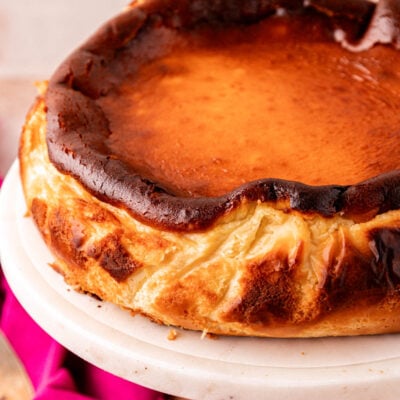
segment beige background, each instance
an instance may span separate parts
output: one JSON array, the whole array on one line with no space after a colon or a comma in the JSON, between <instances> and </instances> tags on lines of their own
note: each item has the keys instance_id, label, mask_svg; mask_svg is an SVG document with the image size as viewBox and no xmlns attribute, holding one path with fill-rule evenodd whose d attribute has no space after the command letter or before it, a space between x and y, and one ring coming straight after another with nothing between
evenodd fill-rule
<instances>
[{"instance_id":1,"label":"beige background","mask_svg":"<svg viewBox=\"0 0 400 400\"><path fill-rule=\"evenodd\" d=\"M46 79L64 58L99 26L129 3L130 0L0 0L0 176L4 175L17 155L18 139L25 115L35 95L34 81Z\"/></svg>"}]
</instances>

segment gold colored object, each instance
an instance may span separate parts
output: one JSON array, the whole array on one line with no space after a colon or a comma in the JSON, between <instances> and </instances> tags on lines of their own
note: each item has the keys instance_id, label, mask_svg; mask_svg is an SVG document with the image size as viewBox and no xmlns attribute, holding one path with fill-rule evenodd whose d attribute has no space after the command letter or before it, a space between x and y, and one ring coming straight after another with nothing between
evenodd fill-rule
<instances>
[{"instance_id":1,"label":"gold colored object","mask_svg":"<svg viewBox=\"0 0 400 400\"><path fill-rule=\"evenodd\" d=\"M15 400L27 400L33 398L34 390L27 374L21 362L10 345L4 334L0 332L0 399Z\"/></svg>"}]
</instances>

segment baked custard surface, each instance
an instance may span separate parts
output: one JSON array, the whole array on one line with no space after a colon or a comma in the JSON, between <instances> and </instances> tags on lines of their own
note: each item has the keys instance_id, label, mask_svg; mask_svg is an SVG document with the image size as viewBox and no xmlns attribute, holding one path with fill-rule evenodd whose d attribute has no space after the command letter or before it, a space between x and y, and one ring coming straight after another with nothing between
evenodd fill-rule
<instances>
[{"instance_id":1,"label":"baked custard surface","mask_svg":"<svg viewBox=\"0 0 400 400\"><path fill-rule=\"evenodd\" d=\"M139 68L137 72L124 78L118 87L97 101L110 123L111 134L107 141L111 153L145 175L162 184L175 194L183 196L221 196L248 182L269 177L302 182L309 185L354 184L399 167L398 131L400 116L396 111L400 98L400 82L398 68L400 53L394 48L381 46L362 53L352 53L332 41L331 33L323 31L325 21L306 18L267 18L255 25L214 29L199 28L186 37L175 38L169 31L164 34L172 41L176 41L173 52L160 48L167 54Z\"/></svg>"},{"instance_id":2,"label":"baked custard surface","mask_svg":"<svg viewBox=\"0 0 400 400\"><path fill-rule=\"evenodd\" d=\"M54 266L72 286L162 323L221 334L290 337L369 334L399 331L399 234L398 117L396 111L400 85L396 66L400 53L392 46L377 45L364 52L350 52L334 40L342 30L356 40L366 28L351 12L336 16L319 7L302 7L295 2L285 2L285 13L274 1L248 12L248 1L235 2L236 10L214 9L213 2L203 2L209 16L190 9L191 2L180 2L176 9L167 2L152 1L134 5L106 25L60 66L28 115L20 146L21 175L28 207L42 235L58 259ZM368 3L364 18L373 18L374 5Z\"/></svg>"}]
</instances>

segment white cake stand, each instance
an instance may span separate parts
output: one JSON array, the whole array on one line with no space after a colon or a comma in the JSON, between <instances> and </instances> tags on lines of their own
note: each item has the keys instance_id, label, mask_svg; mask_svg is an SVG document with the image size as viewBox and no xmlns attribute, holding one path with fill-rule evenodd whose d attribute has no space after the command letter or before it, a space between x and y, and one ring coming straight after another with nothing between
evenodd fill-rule
<instances>
[{"instance_id":1,"label":"white cake stand","mask_svg":"<svg viewBox=\"0 0 400 400\"><path fill-rule=\"evenodd\" d=\"M400 335L388 335L365 337L308 339L265 339L220 337L216 339L203 338L199 332L177 330L178 335L175 341L167 340L170 328L157 325L139 316L133 317L128 313L112 305L78 293L67 286L61 277L48 266L53 259L30 219L25 217L25 207L21 188L17 163L13 164L0 193L0 253L3 270L12 289L22 305L38 324L65 347L87 361L109 372L136 383L167 393L192 399L201 400L243 399L304 400L319 398L326 400L398 400L400 396Z\"/></svg>"}]
</instances>

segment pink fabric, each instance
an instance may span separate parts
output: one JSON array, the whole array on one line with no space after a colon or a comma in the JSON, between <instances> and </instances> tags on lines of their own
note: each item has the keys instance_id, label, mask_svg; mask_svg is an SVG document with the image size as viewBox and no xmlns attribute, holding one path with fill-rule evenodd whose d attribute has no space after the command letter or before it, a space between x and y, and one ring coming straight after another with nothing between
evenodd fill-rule
<instances>
[{"instance_id":1,"label":"pink fabric","mask_svg":"<svg viewBox=\"0 0 400 400\"><path fill-rule=\"evenodd\" d=\"M69 352L42 330L30 317L21 306L11 291L0 268L0 328L6 336L23 363L35 389L35 400L112 400L116 399L125 400L161 400L165 398L162 394L129 382L108 373L86 362ZM0 177L0 187L2 181Z\"/></svg>"}]
</instances>

